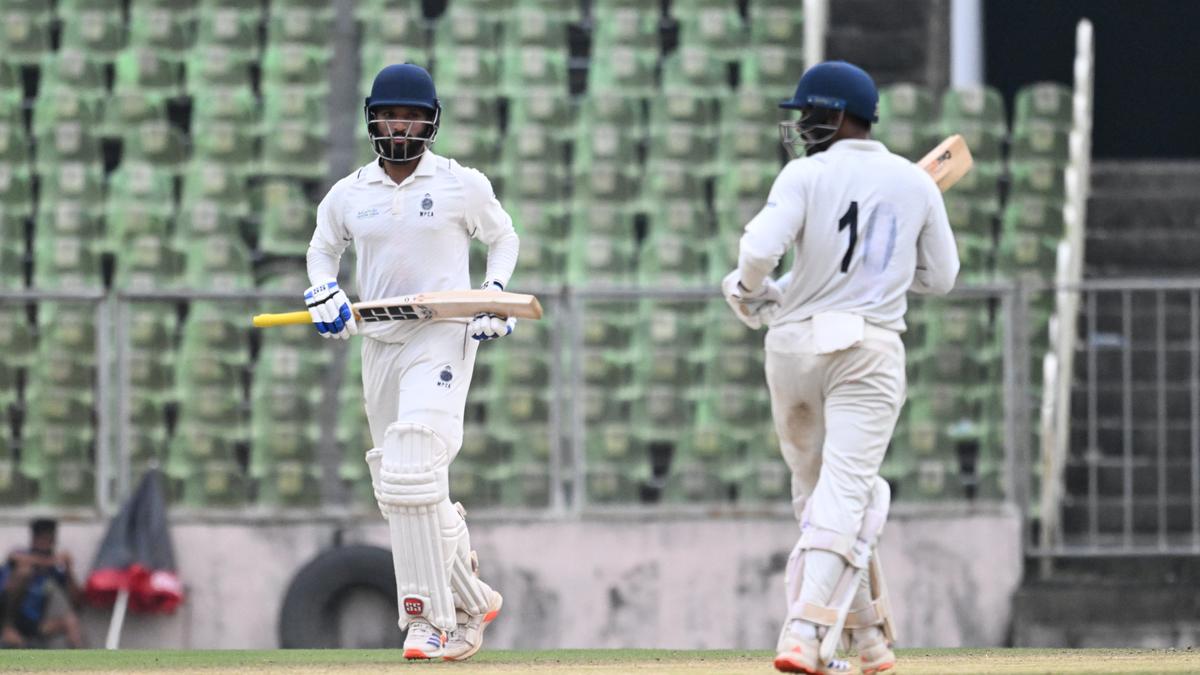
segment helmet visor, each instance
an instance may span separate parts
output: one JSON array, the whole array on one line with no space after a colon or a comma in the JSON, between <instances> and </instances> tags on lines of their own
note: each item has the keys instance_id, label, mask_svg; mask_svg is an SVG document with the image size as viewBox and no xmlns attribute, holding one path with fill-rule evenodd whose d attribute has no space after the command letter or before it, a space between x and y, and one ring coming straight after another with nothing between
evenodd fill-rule
<instances>
[{"instance_id":1,"label":"helmet visor","mask_svg":"<svg viewBox=\"0 0 1200 675\"><path fill-rule=\"evenodd\" d=\"M377 156L387 161L406 162L419 158L436 138L440 121L440 110L435 110L430 118L417 117L409 115L392 117L386 108L369 110L368 133L373 148Z\"/></svg>"},{"instance_id":2,"label":"helmet visor","mask_svg":"<svg viewBox=\"0 0 1200 675\"><path fill-rule=\"evenodd\" d=\"M799 119L795 121L781 122L779 128L781 142L792 159L815 154L828 148L834 136L840 127L843 120L844 111L825 108L806 107L802 109Z\"/></svg>"}]
</instances>

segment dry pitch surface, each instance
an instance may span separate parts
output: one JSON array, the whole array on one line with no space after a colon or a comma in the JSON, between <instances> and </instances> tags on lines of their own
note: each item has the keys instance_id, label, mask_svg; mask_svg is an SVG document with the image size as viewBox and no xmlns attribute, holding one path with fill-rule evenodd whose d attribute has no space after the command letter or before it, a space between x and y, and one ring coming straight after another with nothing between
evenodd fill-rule
<instances>
[{"instance_id":1,"label":"dry pitch surface","mask_svg":"<svg viewBox=\"0 0 1200 675\"><path fill-rule=\"evenodd\" d=\"M770 653L737 651L598 650L520 651L483 652L468 663L405 663L397 651L373 650L295 650L291 651L0 651L0 671L30 673L75 672L208 673L227 672L285 674L302 673L527 673L588 673L592 674L643 673L709 673L730 675L774 673ZM1200 673L1200 651L1111 649L1097 650L997 649L901 649L899 675L928 675L1096 673Z\"/></svg>"}]
</instances>

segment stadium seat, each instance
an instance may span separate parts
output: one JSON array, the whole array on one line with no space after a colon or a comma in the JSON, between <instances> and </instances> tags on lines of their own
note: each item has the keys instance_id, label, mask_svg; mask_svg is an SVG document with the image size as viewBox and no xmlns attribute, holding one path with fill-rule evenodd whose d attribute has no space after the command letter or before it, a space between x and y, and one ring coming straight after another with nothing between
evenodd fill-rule
<instances>
[{"instance_id":1,"label":"stadium seat","mask_svg":"<svg viewBox=\"0 0 1200 675\"><path fill-rule=\"evenodd\" d=\"M308 462L286 461L274 463L263 471L258 477L258 504L286 507L313 507L319 505L321 496L319 485L321 473L320 468L312 465Z\"/></svg>"},{"instance_id":2,"label":"stadium seat","mask_svg":"<svg viewBox=\"0 0 1200 675\"><path fill-rule=\"evenodd\" d=\"M295 85L274 85L264 86L262 90L263 97L261 115L263 120L277 121L281 120L305 122L311 129L313 134L327 134L329 117L327 102L329 91L326 83Z\"/></svg>"},{"instance_id":3,"label":"stadium seat","mask_svg":"<svg viewBox=\"0 0 1200 675\"><path fill-rule=\"evenodd\" d=\"M804 72L803 55L802 50L789 46L763 45L745 53L741 61L740 86L763 91L771 95L776 101L788 98L794 91L799 73Z\"/></svg>"},{"instance_id":4,"label":"stadium seat","mask_svg":"<svg viewBox=\"0 0 1200 675\"><path fill-rule=\"evenodd\" d=\"M608 51L606 59L591 62L588 73L587 88L591 98L599 96L599 92L618 92L625 97L649 98L658 92L655 80L655 71L659 58L658 51L620 44L615 45Z\"/></svg>"},{"instance_id":5,"label":"stadium seat","mask_svg":"<svg viewBox=\"0 0 1200 675\"><path fill-rule=\"evenodd\" d=\"M611 3L594 3L591 9L593 26L593 53L611 53L615 47L620 46L639 48L645 53L658 52L661 15L657 7L652 8L635 2L624 6L615 6ZM597 65L594 61L592 67Z\"/></svg>"},{"instance_id":6,"label":"stadium seat","mask_svg":"<svg viewBox=\"0 0 1200 675\"><path fill-rule=\"evenodd\" d=\"M261 223L259 248L266 253L285 255L303 255L306 251L315 220L315 210L303 193L299 184L293 181L276 179L268 181L262 188L262 202L260 207Z\"/></svg>"},{"instance_id":7,"label":"stadium seat","mask_svg":"<svg viewBox=\"0 0 1200 675\"><path fill-rule=\"evenodd\" d=\"M149 47L132 47L122 51L116 58L115 65L114 94L132 93L137 94L155 93L168 96L180 93L183 81L183 71L179 64L168 59L161 53Z\"/></svg>"},{"instance_id":8,"label":"stadium seat","mask_svg":"<svg viewBox=\"0 0 1200 675\"><path fill-rule=\"evenodd\" d=\"M696 238L689 234L660 229L652 233L641 242L637 277L640 283L649 286L684 287L693 286L703 282L707 272L706 241Z\"/></svg>"},{"instance_id":9,"label":"stadium seat","mask_svg":"<svg viewBox=\"0 0 1200 675\"><path fill-rule=\"evenodd\" d=\"M1017 160L1010 162L1009 169L1012 195L1036 196L1053 201L1062 202L1065 192L1065 179L1061 164L1051 159L1040 158L1021 161Z\"/></svg>"},{"instance_id":10,"label":"stadium seat","mask_svg":"<svg viewBox=\"0 0 1200 675\"><path fill-rule=\"evenodd\" d=\"M107 137L120 137L125 130L145 122L166 120L166 97L160 93L126 90L109 96L107 103L104 107L103 120L100 127L101 135Z\"/></svg>"},{"instance_id":11,"label":"stadium seat","mask_svg":"<svg viewBox=\"0 0 1200 675\"><path fill-rule=\"evenodd\" d=\"M1062 204L1054 200L1018 193L1011 196L1005 207L1002 217L1002 224L1005 231L1018 231L1063 237L1064 231Z\"/></svg>"},{"instance_id":12,"label":"stadium seat","mask_svg":"<svg viewBox=\"0 0 1200 675\"><path fill-rule=\"evenodd\" d=\"M246 477L237 464L229 460L202 462L181 472L177 470L174 477L183 479L183 489L180 501L187 506L198 507L221 506L240 506L248 499L248 487Z\"/></svg>"},{"instance_id":13,"label":"stadium seat","mask_svg":"<svg viewBox=\"0 0 1200 675\"><path fill-rule=\"evenodd\" d=\"M568 22L571 17L566 12L548 11L544 4L523 0L507 14L508 19L503 27L504 40L509 46L521 48L530 47L535 45L555 49L565 53L568 39ZM559 9L562 3L553 3L553 9Z\"/></svg>"},{"instance_id":14,"label":"stadium seat","mask_svg":"<svg viewBox=\"0 0 1200 675\"><path fill-rule=\"evenodd\" d=\"M250 252L242 241L231 238L213 238L206 241L197 241L188 245L185 251L186 260L185 281L190 288L217 290L229 290L253 288L254 282L251 270Z\"/></svg>"},{"instance_id":15,"label":"stadium seat","mask_svg":"<svg viewBox=\"0 0 1200 675\"><path fill-rule=\"evenodd\" d=\"M760 6L756 4L749 9L750 44L758 46L765 45L777 45L799 50L803 50L804 28L803 13L793 6L777 7Z\"/></svg>"},{"instance_id":16,"label":"stadium seat","mask_svg":"<svg viewBox=\"0 0 1200 675\"><path fill-rule=\"evenodd\" d=\"M129 45L152 48L171 60L181 63L186 57L187 52L192 46L195 40L194 17L190 12L174 10L168 7L144 5L135 3L130 7L129 30Z\"/></svg>"},{"instance_id":17,"label":"stadium seat","mask_svg":"<svg viewBox=\"0 0 1200 675\"><path fill-rule=\"evenodd\" d=\"M162 170L176 173L181 172L188 157L188 141L184 133L173 127L164 119L143 122L127 129L124 135L123 157L151 164Z\"/></svg>"},{"instance_id":18,"label":"stadium seat","mask_svg":"<svg viewBox=\"0 0 1200 675\"><path fill-rule=\"evenodd\" d=\"M1063 129L1069 129L1072 125L1073 112L1072 105L1073 97L1071 87L1054 82L1039 82L1023 86L1016 93L1014 105L1014 118L1013 125L1014 131L1023 128L1035 120L1046 122Z\"/></svg>"},{"instance_id":19,"label":"stadium seat","mask_svg":"<svg viewBox=\"0 0 1200 675\"><path fill-rule=\"evenodd\" d=\"M87 506L93 504L95 480L93 466L90 460L84 461L67 461L57 462L47 467L38 480L38 503L53 506Z\"/></svg>"},{"instance_id":20,"label":"stadium seat","mask_svg":"<svg viewBox=\"0 0 1200 675\"><path fill-rule=\"evenodd\" d=\"M126 30L124 18L121 13L99 10L84 10L60 15L62 22L61 45L68 47L79 48L98 56L112 57L124 47Z\"/></svg>"},{"instance_id":21,"label":"stadium seat","mask_svg":"<svg viewBox=\"0 0 1200 675\"><path fill-rule=\"evenodd\" d=\"M938 104L932 91L920 85L909 83L899 83L881 87L879 91L879 121L904 120L921 124L928 124L938 117Z\"/></svg>"},{"instance_id":22,"label":"stadium seat","mask_svg":"<svg viewBox=\"0 0 1200 675\"><path fill-rule=\"evenodd\" d=\"M96 213L98 205L104 200L104 170L102 164L66 160L48 167L41 177L40 192L43 209L65 202L75 202L84 213Z\"/></svg>"},{"instance_id":23,"label":"stadium seat","mask_svg":"<svg viewBox=\"0 0 1200 675\"><path fill-rule=\"evenodd\" d=\"M1027 121L1021 126L1013 129L1010 159L1014 162L1043 159L1063 165L1067 162L1069 155L1069 130L1058 125L1052 120L1032 119Z\"/></svg>"},{"instance_id":24,"label":"stadium seat","mask_svg":"<svg viewBox=\"0 0 1200 675\"><path fill-rule=\"evenodd\" d=\"M0 22L3 26L2 39L0 46L8 61L16 63L37 63L41 58L43 53L50 49L50 25L53 17L49 12L15 8L5 8L0 14Z\"/></svg>"},{"instance_id":25,"label":"stadium seat","mask_svg":"<svg viewBox=\"0 0 1200 675\"><path fill-rule=\"evenodd\" d=\"M495 51L479 47L466 47L453 44L435 43L433 56L436 67L438 90L450 93L470 91L482 96L493 96L499 93L501 59Z\"/></svg>"},{"instance_id":26,"label":"stadium seat","mask_svg":"<svg viewBox=\"0 0 1200 675\"><path fill-rule=\"evenodd\" d=\"M302 84L310 85L327 83L330 77L328 70L333 51L324 45L316 46L289 43L287 44L270 44L264 52L261 65L263 85Z\"/></svg>"},{"instance_id":27,"label":"stadium seat","mask_svg":"<svg viewBox=\"0 0 1200 675\"><path fill-rule=\"evenodd\" d=\"M315 45L324 45L330 35L335 17L333 9L329 7L319 9L306 7L288 6L281 4L272 4L269 9L267 32L267 42L272 44L299 43Z\"/></svg>"},{"instance_id":28,"label":"stadium seat","mask_svg":"<svg viewBox=\"0 0 1200 675\"><path fill-rule=\"evenodd\" d=\"M196 47L222 46L247 52L259 48L260 28L263 22L261 7L239 3L237 7L229 6L219 7L203 6L197 12L197 26Z\"/></svg>"},{"instance_id":29,"label":"stadium seat","mask_svg":"<svg viewBox=\"0 0 1200 675\"><path fill-rule=\"evenodd\" d=\"M671 9L673 16L679 23L679 47L700 47L715 54L725 61L737 59L746 42L746 30L736 5L731 3L699 7L685 3L674 3Z\"/></svg>"},{"instance_id":30,"label":"stadium seat","mask_svg":"<svg viewBox=\"0 0 1200 675\"><path fill-rule=\"evenodd\" d=\"M496 13L485 11L478 11L471 3L453 2L435 25L434 36L434 44L440 47L451 48L457 46L468 48L491 50L498 49L503 35L502 28L504 24L503 18L509 16L508 12ZM438 79L439 87L441 82L439 73Z\"/></svg>"},{"instance_id":31,"label":"stadium seat","mask_svg":"<svg viewBox=\"0 0 1200 675\"><path fill-rule=\"evenodd\" d=\"M88 239L68 236L55 237L47 234L36 237L34 249L34 288L50 290L83 290L99 288L101 283L100 277L98 245Z\"/></svg>"},{"instance_id":32,"label":"stadium seat","mask_svg":"<svg viewBox=\"0 0 1200 675\"><path fill-rule=\"evenodd\" d=\"M186 77L189 90L200 90L205 87L215 86L230 87L250 87L252 83L252 70L258 59L256 53L233 48L226 45L213 45L207 47L194 49L186 64ZM271 53L272 65L276 65L279 58L278 53ZM267 57L264 57L264 80L267 75Z\"/></svg>"},{"instance_id":33,"label":"stadium seat","mask_svg":"<svg viewBox=\"0 0 1200 675\"><path fill-rule=\"evenodd\" d=\"M146 291L171 289L179 286L179 271L183 266L183 257L165 238L152 234L143 234L126 239L120 251L117 264L117 273L113 283L119 289Z\"/></svg>"},{"instance_id":34,"label":"stadium seat","mask_svg":"<svg viewBox=\"0 0 1200 675\"><path fill-rule=\"evenodd\" d=\"M363 31L363 44L390 44L413 45L427 48L428 37L426 24L419 3L410 2L406 7L403 3L387 2L386 12L366 13L359 18ZM460 3L453 3L451 11L458 7ZM359 9L365 9L363 3L359 3Z\"/></svg>"},{"instance_id":35,"label":"stadium seat","mask_svg":"<svg viewBox=\"0 0 1200 675\"><path fill-rule=\"evenodd\" d=\"M79 95L89 98L102 98L107 95L106 76L104 72L104 63L94 55L78 47L64 47L56 52L48 52L41 63L39 90L45 91L66 88Z\"/></svg>"}]
</instances>

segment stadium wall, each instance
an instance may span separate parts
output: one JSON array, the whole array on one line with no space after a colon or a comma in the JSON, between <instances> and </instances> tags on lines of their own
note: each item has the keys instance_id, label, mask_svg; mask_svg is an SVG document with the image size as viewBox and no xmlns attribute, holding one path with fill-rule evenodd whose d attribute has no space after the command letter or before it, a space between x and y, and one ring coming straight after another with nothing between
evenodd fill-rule
<instances>
[{"instance_id":1,"label":"stadium wall","mask_svg":"<svg viewBox=\"0 0 1200 675\"><path fill-rule=\"evenodd\" d=\"M784 613L782 570L798 532L794 521L779 517L653 517L614 514L577 520L525 520L473 518L472 535L486 579L505 594L505 611L488 634L488 645L497 648L577 648L644 647L688 649L772 648ZM189 595L184 606L173 616L130 616L124 625L122 648L277 648L277 622L283 596L296 570L333 542L387 544L387 532L380 521L332 522L206 522L176 518L173 535L177 558ZM883 560L903 646L1000 646L1008 642L1012 596L1021 578L1020 523L1015 511L1004 506L898 506L882 537ZM77 558L77 574L85 575L104 530L104 523L64 521L60 529L61 544ZM8 519L0 527L0 551L27 545L26 523ZM108 611L88 608L84 617L89 645L100 646L107 628Z\"/></svg>"}]
</instances>

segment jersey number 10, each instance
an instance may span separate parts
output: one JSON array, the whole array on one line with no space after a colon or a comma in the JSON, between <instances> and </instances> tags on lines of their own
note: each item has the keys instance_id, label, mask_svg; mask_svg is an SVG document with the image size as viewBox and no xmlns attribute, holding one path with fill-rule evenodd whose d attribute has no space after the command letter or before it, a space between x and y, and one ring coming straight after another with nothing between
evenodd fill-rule
<instances>
[{"instance_id":1,"label":"jersey number 10","mask_svg":"<svg viewBox=\"0 0 1200 675\"><path fill-rule=\"evenodd\" d=\"M848 248L842 260L840 269L843 274L848 271L858 239L858 205L856 201L852 201L848 209L838 222L838 228L839 232L845 229L849 228L849 241Z\"/></svg>"}]
</instances>

